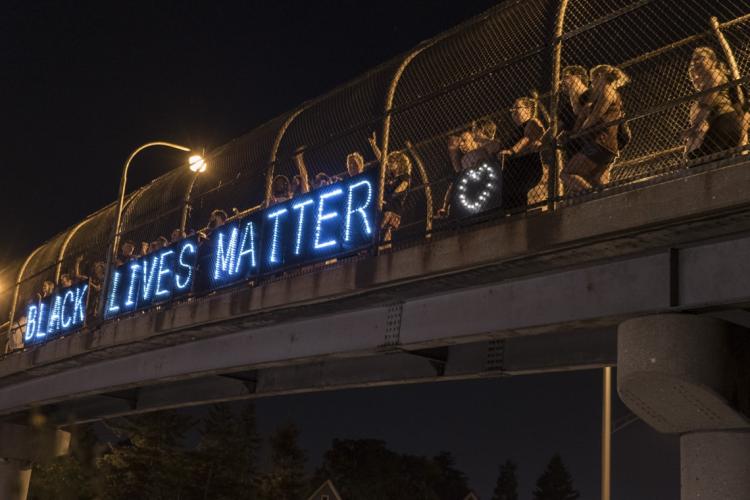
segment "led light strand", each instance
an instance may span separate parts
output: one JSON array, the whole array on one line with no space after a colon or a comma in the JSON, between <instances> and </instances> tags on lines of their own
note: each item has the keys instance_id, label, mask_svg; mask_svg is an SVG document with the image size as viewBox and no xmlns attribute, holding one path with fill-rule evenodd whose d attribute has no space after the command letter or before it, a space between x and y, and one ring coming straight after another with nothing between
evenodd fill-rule
<instances>
[{"instance_id":1,"label":"led light strand","mask_svg":"<svg viewBox=\"0 0 750 500\"><path fill-rule=\"evenodd\" d=\"M45 302L40 302L39 311L38 321L36 331L34 336L38 338L46 336L46 332L42 330L42 326L45 326L44 317Z\"/></svg>"},{"instance_id":2,"label":"led light strand","mask_svg":"<svg viewBox=\"0 0 750 500\"><path fill-rule=\"evenodd\" d=\"M322 222L338 217L338 212L333 211L323 214L325 200L334 196L342 195L343 191L339 188L336 189L320 195L318 206L315 234L314 247L317 250L336 245L337 241L333 238L320 244L320 237L322 230Z\"/></svg>"},{"instance_id":3,"label":"led light strand","mask_svg":"<svg viewBox=\"0 0 750 500\"><path fill-rule=\"evenodd\" d=\"M24 333L24 340L28 342L34 337L37 326L37 318L38 308L36 305L32 304L27 307L27 317L26 330Z\"/></svg>"},{"instance_id":4,"label":"led light strand","mask_svg":"<svg viewBox=\"0 0 750 500\"><path fill-rule=\"evenodd\" d=\"M147 303L151 297L151 293L155 280L155 272L158 268L159 256L158 254L154 254L149 264L148 259L144 259L143 264L142 298L144 303Z\"/></svg>"},{"instance_id":5,"label":"led light strand","mask_svg":"<svg viewBox=\"0 0 750 500\"><path fill-rule=\"evenodd\" d=\"M155 296L160 297L164 295L169 295L172 291L168 289L161 289L162 277L168 275L173 271L169 268L164 268L165 258L170 255L174 254L174 251L170 249L162 253L159 260L159 269L157 273L157 277L156 288Z\"/></svg>"},{"instance_id":6,"label":"led light strand","mask_svg":"<svg viewBox=\"0 0 750 500\"><path fill-rule=\"evenodd\" d=\"M124 306L128 308L135 305L134 294L138 281L137 274L141 267L139 264L132 264L130 267L131 271L130 278L126 300Z\"/></svg>"},{"instance_id":7,"label":"led light strand","mask_svg":"<svg viewBox=\"0 0 750 500\"><path fill-rule=\"evenodd\" d=\"M85 298L87 297L88 283L85 283L84 285L76 289L76 293L74 305L74 309L73 316L79 318L75 323L83 324L85 317Z\"/></svg>"},{"instance_id":8,"label":"led light strand","mask_svg":"<svg viewBox=\"0 0 750 500\"><path fill-rule=\"evenodd\" d=\"M299 255L300 253L305 211L305 207L314 203L313 199L306 199L308 200L294 204L292 208L299 211L299 215L297 229L296 240L294 254Z\"/></svg>"},{"instance_id":9,"label":"led light strand","mask_svg":"<svg viewBox=\"0 0 750 500\"><path fill-rule=\"evenodd\" d=\"M270 219L274 219L273 231L271 245L271 251L269 257L269 263L278 263L278 252L277 252L279 244L278 239L279 241L278 231L279 233L279 224L280 216L288 212L287 208L282 208L269 213L267 217Z\"/></svg>"},{"instance_id":10,"label":"led light strand","mask_svg":"<svg viewBox=\"0 0 750 500\"><path fill-rule=\"evenodd\" d=\"M120 309L119 305L115 303L118 288L119 288L120 275L120 271L115 271L113 275L112 282L112 287L108 301L107 312L113 314L119 311Z\"/></svg>"},{"instance_id":11,"label":"led light strand","mask_svg":"<svg viewBox=\"0 0 750 500\"><path fill-rule=\"evenodd\" d=\"M372 200L372 184L367 180L363 180L349 186L348 190L347 205L347 210L345 222L345 230L344 241L350 241L351 233L351 216L355 213L359 213L363 221L365 233L369 236L372 232L372 230L365 209L369 206ZM363 185L367 187L367 197L365 202L359 207L353 210L352 211L353 191Z\"/></svg>"},{"instance_id":12,"label":"led light strand","mask_svg":"<svg viewBox=\"0 0 750 500\"><path fill-rule=\"evenodd\" d=\"M73 290L68 290L65 294L62 303L60 317L61 315L61 324L63 329L68 329L71 325L74 319L74 315L69 316L66 322L65 311L66 305L70 297L71 303L74 303L74 294Z\"/></svg>"},{"instance_id":13,"label":"led light strand","mask_svg":"<svg viewBox=\"0 0 750 500\"><path fill-rule=\"evenodd\" d=\"M191 282L192 278L193 269L191 265L185 263L183 259L186 250L189 248L191 254L195 254L195 246L191 243L185 243L180 252L179 259L179 265L184 268L188 270L187 276L182 284L180 282L180 276L175 273L175 283L178 290L183 290L189 286Z\"/></svg>"},{"instance_id":14,"label":"led light strand","mask_svg":"<svg viewBox=\"0 0 750 500\"><path fill-rule=\"evenodd\" d=\"M256 268L255 240L254 221L249 221L245 226L243 231L239 248L240 250L238 254L234 271L234 275L238 273L240 269L242 261L245 255L250 255L250 261L252 270ZM249 235L250 245L248 249L245 249L245 245Z\"/></svg>"},{"instance_id":15,"label":"led light strand","mask_svg":"<svg viewBox=\"0 0 750 500\"><path fill-rule=\"evenodd\" d=\"M224 249L224 232L220 233L218 238L216 251L214 271L214 280L218 280L221 278L221 274L227 273L231 276L233 273L235 256L236 252L238 235L238 228L233 226L228 242L226 252Z\"/></svg>"}]
</instances>

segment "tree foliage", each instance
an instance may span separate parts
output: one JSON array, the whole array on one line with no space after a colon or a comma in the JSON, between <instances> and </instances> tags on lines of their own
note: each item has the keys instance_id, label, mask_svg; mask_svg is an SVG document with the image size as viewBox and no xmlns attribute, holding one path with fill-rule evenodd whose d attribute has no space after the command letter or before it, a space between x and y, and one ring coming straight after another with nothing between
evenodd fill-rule
<instances>
[{"instance_id":1,"label":"tree foliage","mask_svg":"<svg viewBox=\"0 0 750 500\"><path fill-rule=\"evenodd\" d=\"M299 429L293 424L287 424L277 429L270 438L271 455L270 460L270 468L266 473L261 475L260 491L262 500L301 500L307 492L307 482L305 476L305 469L306 455L299 445Z\"/></svg>"},{"instance_id":2,"label":"tree foliage","mask_svg":"<svg viewBox=\"0 0 750 500\"><path fill-rule=\"evenodd\" d=\"M559 454L555 454L551 459L544 471L537 481L533 496L533 500L577 500L580 496L579 492L574 489L572 479L563 462Z\"/></svg>"},{"instance_id":3,"label":"tree foliage","mask_svg":"<svg viewBox=\"0 0 750 500\"><path fill-rule=\"evenodd\" d=\"M513 462L509 460L500 466L499 474L493 494L492 500L518 500L519 498L518 494L517 465Z\"/></svg>"},{"instance_id":4,"label":"tree foliage","mask_svg":"<svg viewBox=\"0 0 750 500\"><path fill-rule=\"evenodd\" d=\"M312 487L318 486L328 479L332 480L343 497L365 500L374 500L386 498L394 500L419 498L426 500L451 500L464 497L469 491L465 475L455 468L455 461L450 453L443 452L432 458L401 454L388 449L383 441L371 439L355 440L346 440L334 439L331 448L325 453L323 463L314 476Z\"/></svg>"}]
</instances>

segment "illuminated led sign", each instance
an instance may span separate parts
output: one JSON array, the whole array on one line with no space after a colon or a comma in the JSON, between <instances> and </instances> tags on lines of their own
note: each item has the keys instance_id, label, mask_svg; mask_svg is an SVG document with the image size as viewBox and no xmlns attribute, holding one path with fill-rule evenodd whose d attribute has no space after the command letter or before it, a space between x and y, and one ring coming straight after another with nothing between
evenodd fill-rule
<instances>
[{"instance_id":1,"label":"illuminated led sign","mask_svg":"<svg viewBox=\"0 0 750 500\"><path fill-rule=\"evenodd\" d=\"M197 237L190 237L145 256L132 260L114 269L111 274L104 312L106 319L125 313L150 306L190 292L194 281L199 245Z\"/></svg>"},{"instance_id":2,"label":"illuminated led sign","mask_svg":"<svg viewBox=\"0 0 750 500\"><path fill-rule=\"evenodd\" d=\"M467 214L475 214L498 206L501 200L499 195L501 179L500 169L497 165L490 163L483 163L475 167L464 170L459 176L455 184L454 193L454 205Z\"/></svg>"},{"instance_id":3,"label":"illuminated led sign","mask_svg":"<svg viewBox=\"0 0 750 500\"><path fill-rule=\"evenodd\" d=\"M85 319L89 284L85 282L71 287L61 289L48 297L30 303L26 309L26 326L23 333L25 345L40 343L60 335L74 331L83 326Z\"/></svg>"},{"instance_id":4,"label":"illuminated led sign","mask_svg":"<svg viewBox=\"0 0 750 500\"><path fill-rule=\"evenodd\" d=\"M204 292L251 279L264 274L272 274L286 268L329 259L359 251L376 242L379 224L377 205L378 170L373 169L362 174L304 194L216 228L204 238L193 236L142 257L134 259L112 270L104 299L104 318L109 319L195 292ZM86 309L87 283L59 291L53 296L29 305L27 315L26 343L41 342L53 335L71 331L83 325Z\"/></svg>"},{"instance_id":5,"label":"illuminated led sign","mask_svg":"<svg viewBox=\"0 0 750 500\"><path fill-rule=\"evenodd\" d=\"M227 224L213 231L201 249L200 266L202 276L207 277L208 287L213 289L293 266L328 259L356 251L372 244L377 236L377 171L373 170L310 192L267 208L250 216Z\"/></svg>"}]
</instances>

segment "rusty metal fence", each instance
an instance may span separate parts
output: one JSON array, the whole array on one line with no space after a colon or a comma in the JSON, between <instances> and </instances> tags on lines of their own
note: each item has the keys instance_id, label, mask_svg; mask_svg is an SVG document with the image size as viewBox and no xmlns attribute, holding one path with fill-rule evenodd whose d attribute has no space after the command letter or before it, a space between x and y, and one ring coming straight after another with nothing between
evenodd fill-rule
<instances>
[{"instance_id":1,"label":"rusty metal fence","mask_svg":"<svg viewBox=\"0 0 750 500\"><path fill-rule=\"evenodd\" d=\"M471 223L534 210L563 210L565 205L695 171L690 167L716 164L716 160L744 161L747 145L747 92L750 75L750 4L743 0L510 0L378 67L354 81L274 119L207 155L208 171L198 175L180 167L127 196L122 227L122 241L133 241L137 251L160 238L204 228L213 209L222 209L232 218L267 205L282 191L322 185L366 168L380 169L381 243L373 252L392 251ZM0 271L0 354L24 348L25 304L69 280L90 283L87 328L94 328L102 321L97 315L98 289L106 289L103 271L113 232L115 206L111 204L45 243L17 264Z\"/></svg>"}]
</instances>

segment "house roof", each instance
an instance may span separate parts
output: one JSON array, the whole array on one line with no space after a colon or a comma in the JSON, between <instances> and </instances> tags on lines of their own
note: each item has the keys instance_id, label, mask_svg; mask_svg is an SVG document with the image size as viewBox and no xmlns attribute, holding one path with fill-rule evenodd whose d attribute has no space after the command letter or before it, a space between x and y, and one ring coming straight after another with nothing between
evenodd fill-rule
<instances>
[{"instance_id":1,"label":"house roof","mask_svg":"<svg viewBox=\"0 0 750 500\"><path fill-rule=\"evenodd\" d=\"M313 500L327 488L333 496L332 500L343 500L331 480L327 480L309 496L308 500Z\"/></svg>"}]
</instances>

